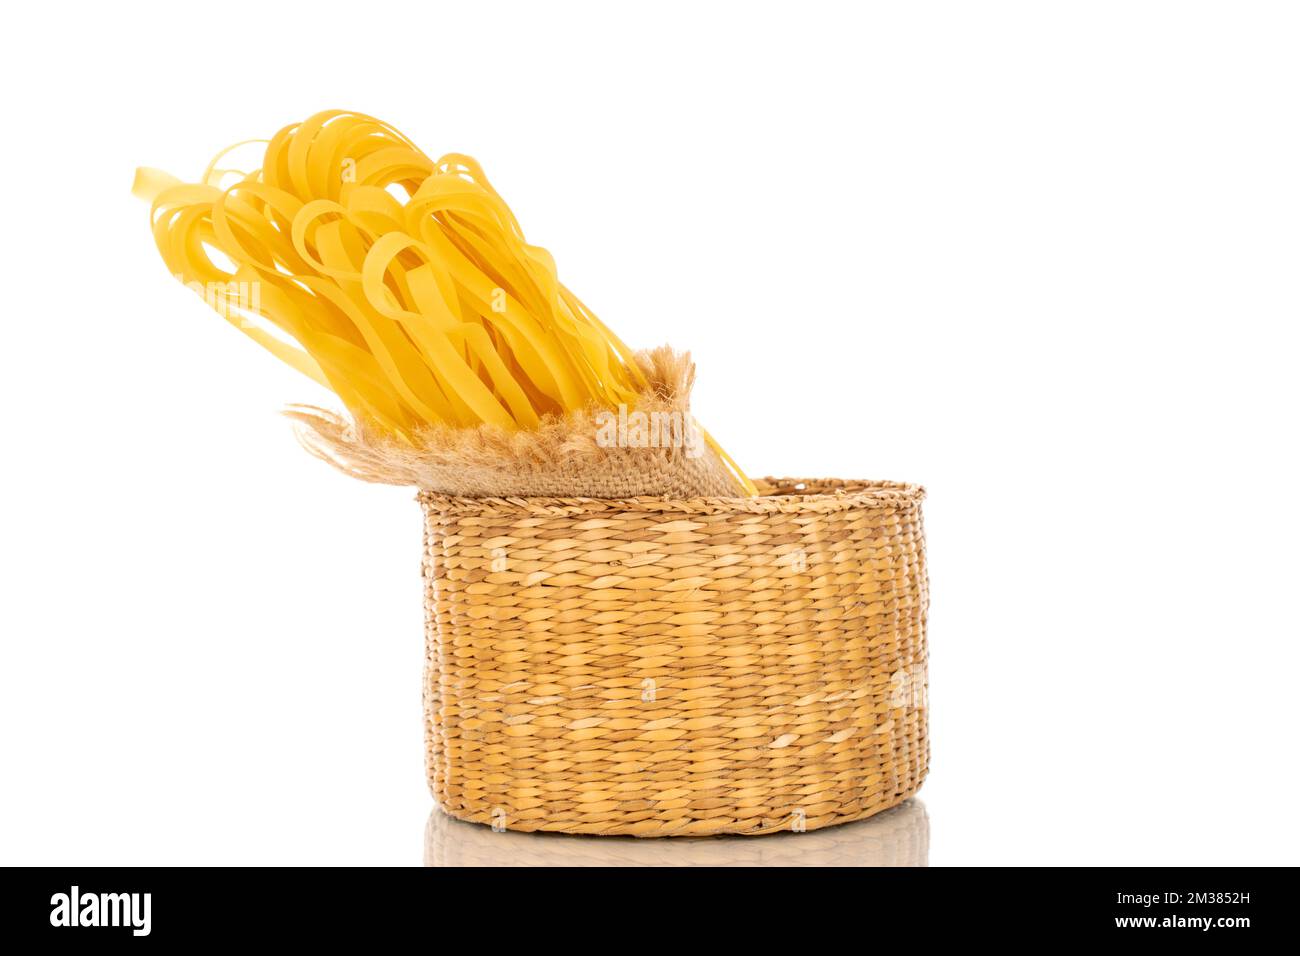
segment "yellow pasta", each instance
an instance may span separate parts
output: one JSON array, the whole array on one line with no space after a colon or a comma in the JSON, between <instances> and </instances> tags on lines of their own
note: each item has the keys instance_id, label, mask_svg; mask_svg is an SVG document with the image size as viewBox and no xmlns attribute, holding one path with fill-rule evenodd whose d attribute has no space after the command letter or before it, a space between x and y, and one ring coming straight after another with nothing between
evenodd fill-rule
<instances>
[{"instance_id":1,"label":"yellow pasta","mask_svg":"<svg viewBox=\"0 0 1300 956\"><path fill-rule=\"evenodd\" d=\"M550 253L527 243L516 219L473 159L452 153L434 162L395 128L364 114L329 110L281 130L267 142L261 168L224 187L232 172L217 167L228 150L214 158L198 184L187 184L157 170L139 169L134 191L151 202L154 240L170 272L199 289L225 318L279 358L337 394L352 415L393 438L411 443L427 425L536 427L543 416L590 407L634 406L646 382L630 350L560 282ZM704 437L752 495L755 487L706 432Z\"/></svg>"}]
</instances>

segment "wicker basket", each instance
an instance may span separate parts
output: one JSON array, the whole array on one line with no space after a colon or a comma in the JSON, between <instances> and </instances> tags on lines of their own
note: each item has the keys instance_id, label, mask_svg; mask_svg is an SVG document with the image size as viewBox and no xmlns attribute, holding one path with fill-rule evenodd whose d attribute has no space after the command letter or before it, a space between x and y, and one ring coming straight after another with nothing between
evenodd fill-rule
<instances>
[{"instance_id":1,"label":"wicker basket","mask_svg":"<svg viewBox=\"0 0 1300 956\"><path fill-rule=\"evenodd\" d=\"M925 627L928 595L919 487L893 483L766 479L757 498L520 499L454 498L423 492L427 629L425 696L427 767L431 791L447 814L500 829L606 835L664 836L811 830L867 817L900 803L918 789L928 769Z\"/></svg>"}]
</instances>

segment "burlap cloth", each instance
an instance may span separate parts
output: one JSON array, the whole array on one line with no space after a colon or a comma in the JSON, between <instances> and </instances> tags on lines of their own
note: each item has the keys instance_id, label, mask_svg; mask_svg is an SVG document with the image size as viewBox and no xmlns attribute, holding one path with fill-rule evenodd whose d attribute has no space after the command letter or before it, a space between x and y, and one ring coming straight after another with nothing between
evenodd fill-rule
<instances>
[{"instance_id":1,"label":"burlap cloth","mask_svg":"<svg viewBox=\"0 0 1300 956\"><path fill-rule=\"evenodd\" d=\"M635 430L629 443L610 443L609 411L594 408L544 420L538 430L511 430L485 425L474 428L434 427L417 436L413 446L376 434L332 411L308 406L296 406L285 413L298 423L298 436L308 451L349 475L365 481L409 486L446 495L472 497L622 498L648 496L680 498L741 496L744 490L723 461L702 440L677 441L678 433L659 434L657 444L636 448ZM632 410L647 415L676 416L688 427L696 427L688 406L695 370L688 353L677 353L666 346L635 356L650 385Z\"/></svg>"}]
</instances>

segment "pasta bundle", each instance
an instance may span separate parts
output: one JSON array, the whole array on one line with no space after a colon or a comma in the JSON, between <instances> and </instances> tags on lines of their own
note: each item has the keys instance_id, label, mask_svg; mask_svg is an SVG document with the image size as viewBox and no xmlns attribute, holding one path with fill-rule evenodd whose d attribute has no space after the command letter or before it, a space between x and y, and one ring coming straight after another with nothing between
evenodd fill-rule
<instances>
[{"instance_id":1,"label":"pasta bundle","mask_svg":"<svg viewBox=\"0 0 1300 956\"><path fill-rule=\"evenodd\" d=\"M527 243L516 219L473 158L451 153L434 162L392 126L364 114L329 110L281 130L267 142L261 169L236 177L218 165L229 150L215 157L198 184L187 184L157 170L137 170L135 193L150 200L154 240L170 272L202 293L226 319L279 358L335 393L358 424L391 443L418 448L422 435L435 428L529 430L581 410L636 407L653 387L634 353L558 280L555 262L547 250ZM755 487L705 431L704 440L747 494Z\"/></svg>"}]
</instances>

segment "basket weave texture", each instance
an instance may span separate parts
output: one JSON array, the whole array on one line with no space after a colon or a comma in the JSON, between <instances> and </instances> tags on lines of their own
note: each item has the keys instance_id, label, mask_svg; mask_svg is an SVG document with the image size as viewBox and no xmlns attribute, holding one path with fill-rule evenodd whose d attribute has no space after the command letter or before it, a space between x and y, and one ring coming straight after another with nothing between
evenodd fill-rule
<instances>
[{"instance_id":1,"label":"basket weave texture","mask_svg":"<svg viewBox=\"0 0 1300 956\"><path fill-rule=\"evenodd\" d=\"M928 597L920 487L896 483L766 478L758 498L631 499L461 498L421 492L425 521L426 662L424 692L429 785L441 808L454 817L510 830L655 837L810 830L864 818L896 805L917 791L927 772L926 625Z\"/></svg>"}]
</instances>

